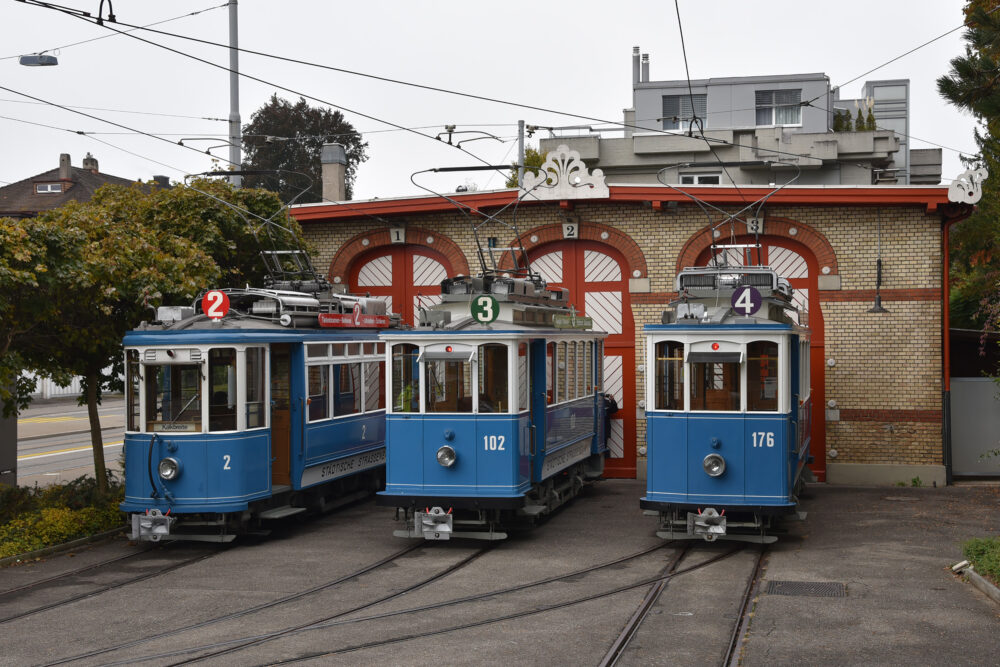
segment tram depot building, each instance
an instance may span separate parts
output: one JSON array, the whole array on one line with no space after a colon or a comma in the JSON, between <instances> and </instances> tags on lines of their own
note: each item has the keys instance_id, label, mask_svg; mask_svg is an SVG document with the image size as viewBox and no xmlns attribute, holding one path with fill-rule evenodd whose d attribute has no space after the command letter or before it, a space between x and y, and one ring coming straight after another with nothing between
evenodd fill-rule
<instances>
[{"instance_id":1,"label":"tram depot building","mask_svg":"<svg viewBox=\"0 0 1000 667\"><path fill-rule=\"evenodd\" d=\"M675 278L682 267L707 265L712 255L713 226L717 244L761 246L747 249L726 249L732 264L751 252L750 263L767 264L792 283L802 322L811 328L813 420L810 466L819 482L896 484L919 478L924 485L948 483L950 450L947 416L945 237L948 226L970 215L972 205L950 201L948 186L790 186L779 189L764 186L684 185L684 190L662 185L606 184L599 169L590 175L574 150L549 153L551 186L447 195L465 210L438 196L298 205L292 211L313 248L316 267L343 290L385 298L390 309L412 325L418 309L440 301L440 280L481 271L473 225L484 247L492 246L499 269L512 268L510 248L519 245L509 223L515 222L533 269L551 285L568 288L572 305L610 335L605 344L605 392L613 395L621 409L613 416L607 477L645 477L644 362L643 325L660 323L662 310L675 296ZM728 217L773 192L762 207L753 206L733 222ZM882 257L881 285L876 292L877 260ZM756 237L746 225L760 226Z\"/></svg>"}]
</instances>

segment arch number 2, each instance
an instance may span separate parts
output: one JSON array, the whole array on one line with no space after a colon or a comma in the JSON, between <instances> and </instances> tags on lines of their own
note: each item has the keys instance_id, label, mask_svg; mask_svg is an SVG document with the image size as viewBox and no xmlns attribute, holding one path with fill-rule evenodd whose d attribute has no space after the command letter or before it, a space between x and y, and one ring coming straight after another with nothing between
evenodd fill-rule
<instances>
[{"instance_id":1,"label":"arch number 2","mask_svg":"<svg viewBox=\"0 0 1000 667\"><path fill-rule=\"evenodd\" d=\"M496 299L490 295L479 295L473 299L471 307L471 314L473 319L478 322L483 324L487 324L497 320L499 313L499 305Z\"/></svg>"},{"instance_id":2,"label":"arch number 2","mask_svg":"<svg viewBox=\"0 0 1000 667\"><path fill-rule=\"evenodd\" d=\"M575 223L563 223L562 227L563 229L563 238L568 239L579 239L579 225Z\"/></svg>"},{"instance_id":3,"label":"arch number 2","mask_svg":"<svg viewBox=\"0 0 1000 667\"><path fill-rule=\"evenodd\" d=\"M742 315L749 316L757 312L760 308L762 304L762 299L758 290L751 286L744 286L735 290L733 294L731 303L733 310Z\"/></svg>"}]
</instances>

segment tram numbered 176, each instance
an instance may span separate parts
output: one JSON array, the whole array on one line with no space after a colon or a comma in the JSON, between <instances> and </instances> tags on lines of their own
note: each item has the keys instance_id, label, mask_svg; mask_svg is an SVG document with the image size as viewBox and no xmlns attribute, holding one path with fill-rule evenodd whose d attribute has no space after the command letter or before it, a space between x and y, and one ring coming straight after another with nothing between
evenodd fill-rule
<instances>
[{"instance_id":1,"label":"tram numbered 176","mask_svg":"<svg viewBox=\"0 0 1000 667\"><path fill-rule=\"evenodd\" d=\"M378 504L395 508L407 527L395 532L396 536L431 539L459 537L493 540L506 538L508 529L527 527L578 493L586 482L602 475L606 452L606 401L600 389L604 333L589 331L589 318L577 317L566 303L566 290L549 290L541 279L520 279L487 274L483 277L456 277L442 281L442 303L422 311L414 329L383 332L389 368L386 489L375 497Z\"/></svg>"},{"instance_id":2,"label":"tram numbered 176","mask_svg":"<svg viewBox=\"0 0 1000 667\"><path fill-rule=\"evenodd\" d=\"M766 543L774 541L773 528L778 517L795 513L808 461L811 414L808 329L797 324L790 285L767 266L685 268L677 277L678 298L664 311L661 324L644 326L646 345L647 491L639 506L658 515L660 523L659 536L667 539L727 539Z\"/></svg>"},{"instance_id":3,"label":"tram numbered 176","mask_svg":"<svg viewBox=\"0 0 1000 667\"><path fill-rule=\"evenodd\" d=\"M179 539L226 542L243 532L261 530L262 522L316 509L321 511L378 490L384 481L385 353L377 333L392 323L381 300L343 295L248 288L212 290L191 307L160 307L156 322L144 323L124 337L127 381L125 451L126 497L120 509L131 514L133 540L152 541Z\"/></svg>"}]
</instances>

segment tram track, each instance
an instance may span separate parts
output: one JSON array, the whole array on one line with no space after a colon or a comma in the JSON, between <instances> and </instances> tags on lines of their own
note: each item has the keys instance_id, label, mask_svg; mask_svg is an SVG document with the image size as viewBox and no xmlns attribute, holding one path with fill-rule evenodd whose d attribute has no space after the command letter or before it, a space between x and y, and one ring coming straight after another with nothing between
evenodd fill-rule
<instances>
[{"instance_id":1,"label":"tram track","mask_svg":"<svg viewBox=\"0 0 1000 667\"><path fill-rule=\"evenodd\" d=\"M41 587L41 586L73 576L88 572L101 567L138 557L139 556L151 550L151 548L146 548L135 552L122 555L95 563L73 570L8 589L0 591L0 603L4 602L4 598L15 593ZM160 548L165 548L170 545L167 544Z\"/></svg>"},{"instance_id":2,"label":"tram track","mask_svg":"<svg viewBox=\"0 0 1000 667\"><path fill-rule=\"evenodd\" d=\"M648 586L699 570L742 552L742 547L715 556L686 568L677 568L671 572L584 596L530 609L468 622L452 626L347 646L327 651L312 652L283 660L273 660L257 663L260 667L292 663L329 657L456 632L560 610ZM482 600L551 582L579 576L579 571L531 583L443 602L361 618L347 620L337 624L359 623L407 614L417 614L447 606ZM327 629L335 624L325 624L312 629ZM586 569L589 571L609 566L605 564Z\"/></svg>"},{"instance_id":3,"label":"tram track","mask_svg":"<svg viewBox=\"0 0 1000 667\"><path fill-rule=\"evenodd\" d=\"M148 580L205 560L226 551L229 547L227 546L219 549L174 563L152 572L149 572L120 581L99 585L96 589L45 604L1 618L0 625L96 596L136 583ZM44 583L65 578L93 569L89 567L81 570L54 577L47 580L8 591L7 594L19 591L42 587ZM126 559L120 558L93 566L97 567ZM149 553L153 549L146 549L142 553Z\"/></svg>"},{"instance_id":4,"label":"tram track","mask_svg":"<svg viewBox=\"0 0 1000 667\"><path fill-rule=\"evenodd\" d=\"M741 641L741 637L745 636L749 626L750 618L748 612L751 602L756 595L762 574L765 569L767 546L763 544L758 550L753 570L748 580L739 605L739 613L730 638L726 653L721 663L721 667L737 667L739 663Z\"/></svg>"},{"instance_id":5,"label":"tram track","mask_svg":"<svg viewBox=\"0 0 1000 667\"><path fill-rule=\"evenodd\" d=\"M227 652L233 652L261 644L271 640L311 631L410 614L416 611L426 611L510 593L545 584L572 579L601 569L614 567L664 548L670 543L660 542L650 547L615 559L547 578L484 593L422 606L418 608L393 611L355 619L343 619L343 617L391 600L414 591L457 571L461 567L453 566L446 572L439 572L407 588L326 617L275 632L249 636L137 658L124 662L110 664L121 664L167 658L197 651L228 647ZM104 653L128 646L121 645L47 664L55 665ZM173 664L188 664L210 657L216 657L222 653L214 653ZM457 564L463 567L485 553L492 544L468 558L468 562ZM129 643L128 647L154 639L150 638ZM172 635L187 629L194 629L193 626L161 635ZM214 620L197 625L199 628L219 621ZM419 543L404 551L408 551L426 545ZM254 608L246 613L259 610Z\"/></svg>"}]
</instances>

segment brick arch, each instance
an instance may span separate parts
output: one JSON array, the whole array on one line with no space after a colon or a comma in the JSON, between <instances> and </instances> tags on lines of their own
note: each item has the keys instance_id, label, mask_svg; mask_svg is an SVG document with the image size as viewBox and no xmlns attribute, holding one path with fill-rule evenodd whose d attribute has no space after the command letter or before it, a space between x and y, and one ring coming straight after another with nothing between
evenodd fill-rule
<instances>
[{"instance_id":1,"label":"brick arch","mask_svg":"<svg viewBox=\"0 0 1000 667\"><path fill-rule=\"evenodd\" d=\"M335 254L330 264L328 278L333 282L346 283L350 266L357 257L379 247L394 245L391 240L389 228L383 228L360 233L345 242ZM469 275L469 265L464 253L456 243L442 234L420 227L406 226L405 244L425 247L443 255L457 274ZM429 237L434 239L432 243L426 242Z\"/></svg>"},{"instance_id":2,"label":"brick arch","mask_svg":"<svg viewBox=\"0 0 1000 667\"><path fill-rule=\"evenodd\" d=\"M836 256L832 247L826 237L808 225L786 218L767 217L765 221L765 236L769 236L789 239L805 246L815 255L818 268L829 267L830 271L828 275L837 275L839 271ZM698 256L711 245L711 225L692 235L679 254L675 268L678 273L685 267L695 266ZM742 236L747 234L744 223L736 222L737 235ZM797 232L791 234L793 227Z\"/></svg>"},{"instance_id":3,"label":"brick arch","mask_svg":"<svg viewBox=\"0 0 1000 667\"><path fill-rule=\"evenodd\" d=\"M627 263L628 278L648 278L647 265L643 252L638 245L630 236L615 228L597 223L580 222L579 239L608 245L618 250L624 257ZM529 252L539 247L550 243L564 241L562 224L550 224L537 227L520 234L525 250ZM513 269L513 259L509 253L505 253L499 265L502 270ZM516 245L516 238L510 241L511 246ZM639 277L634 275L635 271L640 271ZM537 241L531 241L532 237L536 237ZM601 238L606 233L608 238Z\"/></svg>"}]
</instances>

